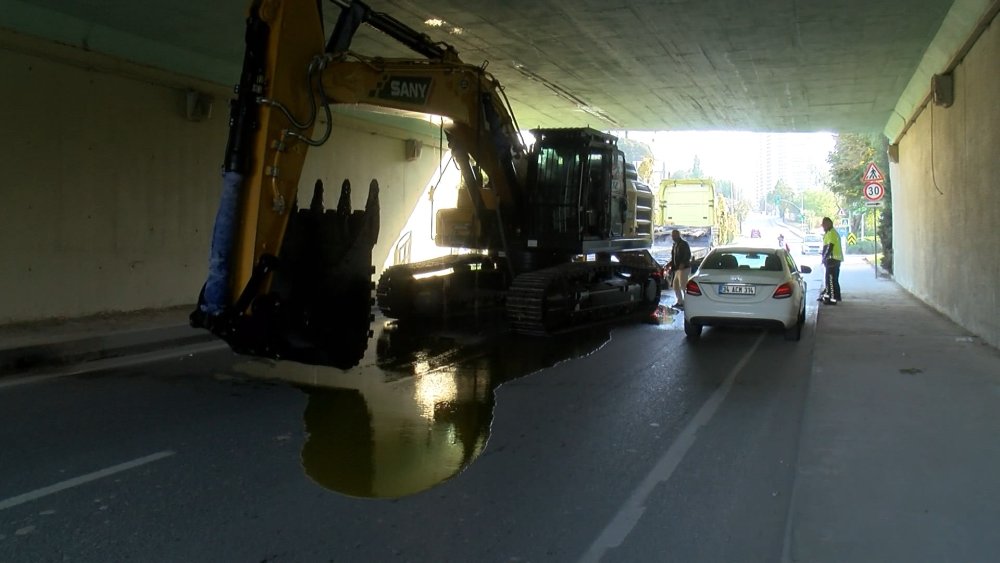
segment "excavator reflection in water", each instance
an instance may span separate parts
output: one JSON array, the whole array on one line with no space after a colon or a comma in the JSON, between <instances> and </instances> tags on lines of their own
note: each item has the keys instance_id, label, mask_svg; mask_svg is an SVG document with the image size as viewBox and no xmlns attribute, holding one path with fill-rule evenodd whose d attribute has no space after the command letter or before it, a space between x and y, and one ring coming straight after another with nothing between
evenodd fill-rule
<instances>
[{"instance_id":1,"label":"excavator reflection in water","mask_svg":"<svg viewBox=\"0 0 1000 563\"><path fill-rule=\"evenodd\" d=\"M305 473L316 483L329 490L354 497L395 498L426 490L459 474L473 462L486 446L495 410L494 390L502 383L599 349L609 338L608 328L591 328L542 340L509 333L500 334L482 333L471 337L468 330L451 331L451 337L402 328L391 321L378 327L375 351L369 350L358 367L350 371L298 363L253 360L237 365L236 371L256 377L282 380L299 386L309 397L303 418L306 435L300 459Z\"/></svg>"},{"instance_id":2,"label":"excavator reflection in water","mask_svg":"<svg viewBox=\"0 0 1000 563\"><path fill-rule=\"evenodd\" d=\"M243 69L230 116L230 131L224 162L222 197L214 228L208 277L191 320L193 325L207 328L242 353L347 368L358 361L358 342L366 343L372 302L372 248L379 234L379 184L372 180L365 211L352 211L342 196L336 211L323 209L322 185L317 183L310 207L296 210L299 183L308 148L323 144L332 134L331 104L347 104L449 118L443 130L463 179L457 208L440 210L436 217L436 244L474 252L387 268L377 285L378 306L387 317L416 321L440 318L443 314L502 309L511 328L522 333L549 334L601 320L654 311L659 299L658 265L648 251L652 241L652 193L626 162L615 137L590 128L535 129L533 146L525 146L501 85L483 67L464 64L453 49L356 0L344 5L329 39L324 36L321 3L314 0L253 0L248 18ZM363 56L348 49L363 22L425 57L418 59L390 59ZM316 124L326 128L317 138L312 135Z\"/></svg>"}]
</instances>

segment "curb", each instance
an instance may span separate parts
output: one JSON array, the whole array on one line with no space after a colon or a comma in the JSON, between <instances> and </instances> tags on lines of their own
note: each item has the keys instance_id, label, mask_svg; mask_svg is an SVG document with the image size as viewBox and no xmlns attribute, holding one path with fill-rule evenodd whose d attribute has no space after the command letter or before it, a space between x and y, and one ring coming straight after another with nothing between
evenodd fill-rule
<instances>
[{"instance_id":1,"label":"curb","mask_svg":"<svg viewBox=\"0 0 1000 563\"><path fill-rule=\"evenodd\" d=\"M98 335L59 342L30 345L5 349L0 349L0 377L66 365L139 354L165 348L182 346L215 341L215 337L206 331L193 328L186 324L163 327L123 331Z\"/></svg>"},{"instance_id":2,"label":"curb","mask_svg":"<svg viewBox=\"0 0 1000 563\"><path fill-rule=\"evenodd\" d=\"M894 281L894 275L883 267L882 266L881 261L878 266L879 274L878 278L883 278ZM863 255L863 259L869 266L873 266L873 262L869 255Z\"/></svg>"}]
</instances>

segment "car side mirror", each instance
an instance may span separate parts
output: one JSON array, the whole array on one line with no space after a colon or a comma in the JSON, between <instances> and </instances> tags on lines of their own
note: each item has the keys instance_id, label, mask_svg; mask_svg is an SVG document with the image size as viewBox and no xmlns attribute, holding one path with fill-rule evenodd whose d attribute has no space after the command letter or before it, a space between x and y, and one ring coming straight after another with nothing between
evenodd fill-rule
<instances>
[{"instance_id":1,"label":"car side mirror","mask_svg":"<svg viewBox=\"0 0 1000 563\"><path fill-rule=\"evenodd\" d=\"M801 273L808 274L812 273L812 268L808 266L799 266L799 270Z\"/></svg>"}]
</instances>

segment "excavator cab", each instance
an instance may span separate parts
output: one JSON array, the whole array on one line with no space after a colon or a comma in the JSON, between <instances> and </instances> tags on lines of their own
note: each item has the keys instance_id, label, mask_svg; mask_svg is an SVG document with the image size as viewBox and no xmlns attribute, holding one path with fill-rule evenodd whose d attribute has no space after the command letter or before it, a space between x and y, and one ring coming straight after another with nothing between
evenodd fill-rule
<instances>
[{"instance_id":1,"label":"excavator cab","mask_svg":"<svg viewBox=\"0 0 1000 563\"><path fill-rule=\"evenodd\" d=\"M528 193L525 230L528 249L539 248L571 254L586 254L616 249L625 237L629 205L626 187L626 165L622 151L618 149L616 137L590 128L532 129L536 142L530 155L527 183L531 188Z\"/></svg>"}]
</instances>

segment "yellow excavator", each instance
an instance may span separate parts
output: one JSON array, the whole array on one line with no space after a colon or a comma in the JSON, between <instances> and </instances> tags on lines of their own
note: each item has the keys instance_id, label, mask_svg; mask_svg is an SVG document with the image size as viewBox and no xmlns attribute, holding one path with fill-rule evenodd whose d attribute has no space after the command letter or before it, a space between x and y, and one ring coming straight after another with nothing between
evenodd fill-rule
<instances>
[{"instance_id":1,"label":"yellow excavator","mask_svg":"<svg viewBox=\"0 0 1000 563\"><path fill-rule=\"evenodd\" d=\"M482 67L463 63L455 50L358 1L333 0L341 10L333 31L325 38L321 3L314 0L253 0L247 21L243 69L230 112L230 131L224 159L222 196L214 227L208 276L191 319L194 326L208 328L240 353L347 368L357 363L367 344L376 288L378 306L387 317L409 321L501 309L513 330L535 334L553 333L597 320L653 311L659 302L658 263L651 257L653 193L627 164L614 136L589 128L536 129L532 146L524 144L501 84ZM324 209L322 183L316 182L310 206L300 208L296 199L306 151L330 138L335 104L358 104L448 118L443 130L462 179L457 207L438 211L435 224L437 245L465 249L465 253L387 268L375 288L371 254L379 230L378 183L371 181L365 210L351 210L349 183L343 183L337 209ZM411 59L368 57L348 49L360 25L371 26L421 55Z\"/></svg>"}]
</instances>

